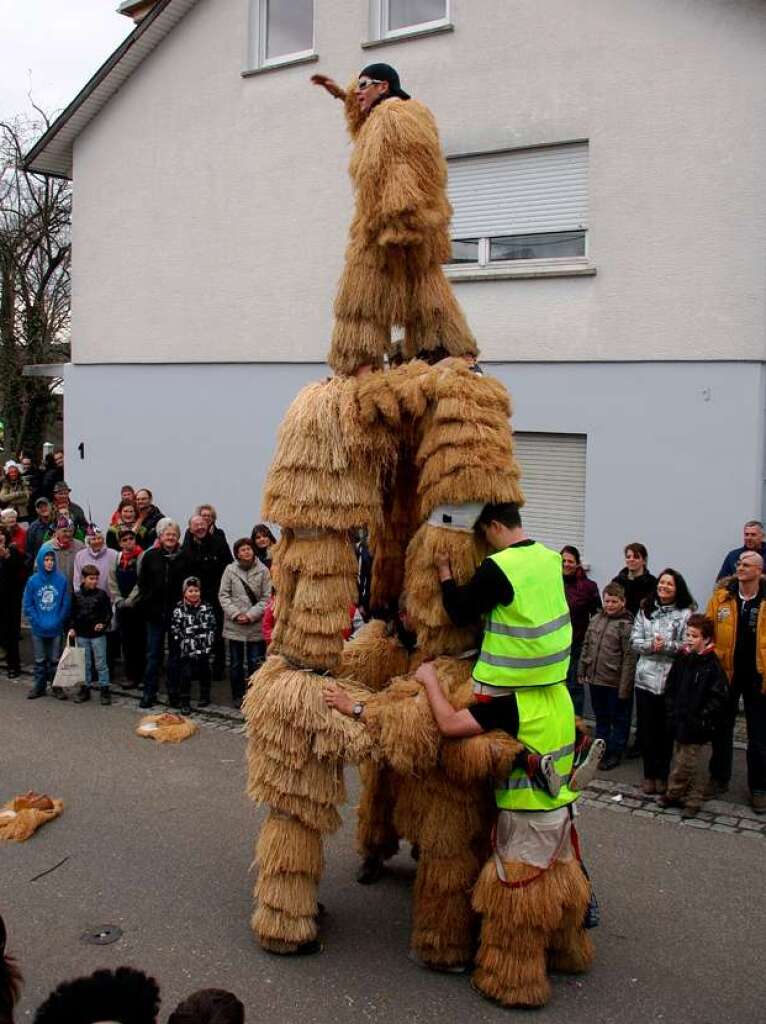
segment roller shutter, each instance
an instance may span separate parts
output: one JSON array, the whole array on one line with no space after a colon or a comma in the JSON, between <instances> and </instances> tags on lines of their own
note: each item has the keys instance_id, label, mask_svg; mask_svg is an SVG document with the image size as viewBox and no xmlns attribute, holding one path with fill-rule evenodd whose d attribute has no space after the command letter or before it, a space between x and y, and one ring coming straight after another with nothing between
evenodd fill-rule
<instances>
[{"instance_id":1,"label":"roller shutter","mask_svg":"<svg viewBox=\"0 0 766 1024\"><path fill-rule=\"evenodd\" d=\"M585 518L586 436L572 434L532 433L514 432L514 453L522 469L521 481L526 500L522 515L525 530L529 536L557 550L565 544L574 544L584 556Z\"/></svg>"}]
</instances>

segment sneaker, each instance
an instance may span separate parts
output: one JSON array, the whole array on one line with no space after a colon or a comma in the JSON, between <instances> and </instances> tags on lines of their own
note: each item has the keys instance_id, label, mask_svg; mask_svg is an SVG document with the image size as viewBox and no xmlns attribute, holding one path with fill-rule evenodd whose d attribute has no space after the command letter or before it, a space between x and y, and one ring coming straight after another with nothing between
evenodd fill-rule
<instances>
[{"instance_id":1,"label":"sneaker","mask_svg":"<svg viewBox=\"0 0 766 1024\"><path fill-rule=\"evenodd\" d=\"M112 701L111 694L109 688L101 688L100 697L100 705L105 706L111 705Z\"/></svg>"},{"instance_id":2,"label":"sneaker","mask_svg":"<svg viewBox=\"0 0 766 1024\"><path fill-rule=\"evenodd\" d=\"M90 687L83 685L79 689L74 698L74 703L83 703L89 701L91 697Z\"/></svg>"},{"instance_id":3,"label":"sneaker","mask_svg":"<svg viewBox=\"0 0 766 1024\"><path fill-rule=\"evenodd\" d=\"M752 793L750 800L751 806L757 814L766 814L766 792L758 792L756 793Z\"/></svg>"},{"instance_id":4,"label":"sneaker","mask_svg":"<svg viewBox=\"0 0 766 1024\"><path fill-rule=\"evenodd\" d=\"M359 884L366 885L374 884L380 880L383 872L383 865L381 860L375 856L365 858L356 875L356 880Z\"/></svg>"},{"instance_id":5,"label":"sneaker","mask_svg":"<svg viewBox=\"0 0 766 1024\"><path fill-rule=\"evenodd\" d=\"M580 791L586 788L595 776L605 752L606 744L603 739L597 739L592 741L585 758L574 771L571 778L570 789L574 791Z\"/></svg>"},{"instance_id":6,"label":"sneaker","mask_svg":"<svg viewBox=\"0 0 766 1024\"><path fill-rule=\"evenodd\" d=\"M541 777L550 796L556 798L560 791L562 780L555 767L554 758L550 753L541 758L537 777Z\"/></svg>"},{"instance_id":7,"label":"sneaker","mask_svg":"<svg viewBox=\"0 0 766 1024\"><path fill-rule=\"evenodd\" d=\"M59 700L64 701L68 699L66 694L63 688L56 686L52 686L51 691L54 697Z\"/></svg>"},{"instance_id":8,"label":"sneaker","mask_svg":"<svg viewBox=\"0 0 766 1024\"><path fill-rule=\"evenodd\" d=\"M7 677L10 679L14 679L19 677L21 671L14 669L7 669Z\"/></svg>"},{"instance_id":9,"label":"sneaker","mask_svg":"<svg viewBox=\"0 0 766 1024\"><path fill-rule=\"evenodd\" d=\"M153 696L144 695L139 703L139 708L144 709L148 709L153 707L155 703L155 700Z\"/></svg>"},{"instance_id":10,"label":"sneaker","mask_svg":"<svg viewBox=\"0 0 766 1024\"><path fill-rule=\"evenodd\" d=\"M27 699L32 700L45 696L46 692L46 687L39 688L34 686L27 694Z\"/></svg>"}]
</instances>

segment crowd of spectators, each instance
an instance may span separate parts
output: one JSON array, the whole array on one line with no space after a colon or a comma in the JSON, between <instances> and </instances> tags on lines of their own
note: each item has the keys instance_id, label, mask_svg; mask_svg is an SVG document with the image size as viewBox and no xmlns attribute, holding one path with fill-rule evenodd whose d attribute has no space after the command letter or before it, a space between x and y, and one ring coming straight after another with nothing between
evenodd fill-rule
<instances>
[{"instance_id":1,"label":"crowd of spectators","mask_svg":"<svg viewBox=\"0 0 766 1024\"><path fill-rule=\"evenodd\" d=\"M248 678L264 658L273 627L271 551L276 539L268 524L260 523L231 546L210 503L195 507L185 530L161 512L149 488L124 485L105 531L88 521L63 477L63 454L56 451L39 472L25 459L5 465L0 488L0 640L5 648L9 677L20 674L19 645L22 606L32 632L35 664L31 700L44 695L53 680L62 645L69 639L85 650L85 683L74 700L87 701L95 679L104 704L110 703L110 683L120 657L125 688L142 688L140 707L149 709L156 703L163 666L169 706L190 713L193 683L198 686L197 708L210 704L211 682L223 679L227 663L233 701L240 704ZM577 548L567 544L561 551L563 581L574 630L567 683L578 715L583 713L587 688L596 723L596 736L607 743L602 766L609 771L630 755L643 757L644 792L666 797L674 748L675 708L667 693L674 662L691 651L687 630L697 606L681 573L669 566L654 576L645 544L633 541L624 547L624 564L603 591L587 575ZM726 706L705 709L706 727L692 731L712 745L707 793L725 793L732 774L733 731L740 698L744 703L748 737L748 780L753 808L766 814L766 589L763 582L764 530L754 519L744 525L743 544L726 554L705 612L710 624L697 624L710 648L714 646L729 682ZM360 605L369 616L370 557L362 538L357 539ZM627 746L634 715L636 728L634 747ZM66 700L65 691L51 686L54 696ZM697 655L711 654L702 643Z\"/></svg>"}]
</instances>

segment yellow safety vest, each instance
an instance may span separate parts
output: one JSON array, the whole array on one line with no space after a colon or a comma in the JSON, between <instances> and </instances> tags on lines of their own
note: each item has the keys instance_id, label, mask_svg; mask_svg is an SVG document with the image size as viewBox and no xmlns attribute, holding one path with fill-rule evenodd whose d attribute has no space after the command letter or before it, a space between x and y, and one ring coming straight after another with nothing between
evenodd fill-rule
<instances>
[{"instance_id":1,"label":"yellow safety vest","mask_svg":"<svg viewBox=\"0 0 766 1024\"><path fill-rule=\"evenodd\" d=\"M571 621L563 584L560 555L537 542L530 545L510 547L490 557L513 585L514 595L511 604L493 607L487 621L481 651L472 673L477 682L498 688L544 686L564 682L567 676L572 637Z\"/></svg>"},{"instance_id":2,"label":"yellow safety vest","mask_svg":"<svg viewBox=\"0 0 766 1024\"><path fill-rule=\"evenodd\" d=\"M530 778L523 768L513 768L505 784L495 789L497 808L514 811L545 811L554 810L575 801L579 794L570 790L567 785L572 772L575 741L575 722L573 705L566 684L548 686L516 691L519 719L518 741L527 749L540 754L553 754L556 770L565 781L557 797L552 797L542 783Z\"/></svg>"}]
</instances>

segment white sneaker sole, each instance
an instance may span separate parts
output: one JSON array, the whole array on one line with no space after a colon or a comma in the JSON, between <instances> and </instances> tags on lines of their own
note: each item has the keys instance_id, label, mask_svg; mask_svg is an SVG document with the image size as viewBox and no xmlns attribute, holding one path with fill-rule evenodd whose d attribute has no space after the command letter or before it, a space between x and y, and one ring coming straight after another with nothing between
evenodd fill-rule
<instances>
[{"instance_id":1,"label":"white sneaker sole","mask_svg":"<svg viewBox=\"0 0 766 1024\"><path fill-rule=\"evenodd\" d=\"M585 760L580 764L573 774L570 784L570 789L574 791L580 791L586 788L595 777L601 760L605 752L606 744L603 739L597 739L592 742Z\"/></svg>"}]
</instances>

